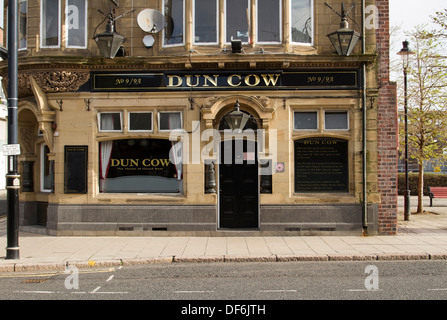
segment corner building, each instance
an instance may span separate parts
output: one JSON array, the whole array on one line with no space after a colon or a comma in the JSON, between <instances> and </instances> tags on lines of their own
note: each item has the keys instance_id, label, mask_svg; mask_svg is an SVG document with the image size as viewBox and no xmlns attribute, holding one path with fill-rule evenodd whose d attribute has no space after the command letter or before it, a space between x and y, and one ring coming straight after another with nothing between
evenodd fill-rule
<instances>
[{"instance_id":1,"label":"corner building","mask_svg":"<svg viewBox=\"0 0 447 320\"><path fill-rule=\"evenodd\" d=\"M201 236L276 235L395 234L397 230L397 116L395 85L389 82L388 35L388 1L365 1L348 12L349 27L363 35L348 56L338 54L327 35L340 28L341 1L325 1L314 0L20 0L19 7L19 111L20 221L22 230L58 235L190 235ZM93 37L106 31L108 17L114 18L114 31L126 38L114 58L106 58ZM6 86L8 79L6 62L1 62L0 70ZM230 120L237 110L243 118ZM346 12L353 5L345 3Z\"/></svg>"}]
</instances>

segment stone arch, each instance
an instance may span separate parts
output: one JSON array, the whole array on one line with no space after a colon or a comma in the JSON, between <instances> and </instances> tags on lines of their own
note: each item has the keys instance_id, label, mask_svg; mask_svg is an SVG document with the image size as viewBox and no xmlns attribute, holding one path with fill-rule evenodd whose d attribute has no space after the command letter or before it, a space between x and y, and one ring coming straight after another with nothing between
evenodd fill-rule
<instances>
[{"instance_id":1,"label":"stone arch","mask_svg":"<svg viewBox=\"0 0 447 320\"><path fill-rule=\"evenodd\" d=\"M270 120L274 119L275 109L271 104L269 97L258 97L242 95L232 95L230 96L209 98L205 100L202 109L202 118L205 120L207 129L211 129L216 127L224 115L232 110L238 100L242 110L248 112L262 123L263 129L268 129Z\"/></svg>"}]
</instances>

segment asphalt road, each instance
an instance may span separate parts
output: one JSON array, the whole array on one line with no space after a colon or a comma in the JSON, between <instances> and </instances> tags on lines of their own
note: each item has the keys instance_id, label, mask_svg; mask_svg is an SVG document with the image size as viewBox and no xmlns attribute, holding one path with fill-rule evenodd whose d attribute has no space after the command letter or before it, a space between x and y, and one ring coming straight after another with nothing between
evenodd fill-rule
<instances>
[{"instance_id":1,"label":"asphalt road","mask_svg":"<svg viewBox=\"0 0 447 320\"><path fill-rule=\"evenodd\" d=\"M447 261L409 261L325 262L257 263L161 264L100 269L68 269L64 272L18 273L0 273L0 300L171 300L185 301L204 300L236 300L240 301L267 300L368 300L447 300Z\"/></svg>"}]
</instances>

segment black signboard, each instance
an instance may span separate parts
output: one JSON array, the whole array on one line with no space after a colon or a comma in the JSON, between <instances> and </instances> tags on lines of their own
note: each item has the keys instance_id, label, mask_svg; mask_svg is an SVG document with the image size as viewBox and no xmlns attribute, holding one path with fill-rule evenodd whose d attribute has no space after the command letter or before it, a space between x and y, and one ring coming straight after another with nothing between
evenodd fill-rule
<instances>
[{"instance_id":1,"label":"black signboard","mask_svg":"<svg viewBox=\"0 0 447 320\"><path fill-rule=\"evenodd\" d=\"M88 146L65 146L65 150L64 177L64 193L79 193L83 194L87 193L87 172Z\"/></svg>"},{"instance_id":2,"label":"black signboard","mask_svg":"<svg viewBox=\"0 0 447 320\"><path fill-rule=\"evenodd\" d=\"M295 141L295 193L314 192L349 192L348 153L348 141L334 138L325 138L320 137L316 138L308 138Z\"/></svg>"},{"instance_id":3,"label":"black signboard","mask_svg":"<svg viewBox=\"0 0 447 320\"><path fill-rule=\"evenodd\" d=\"M273 90L314 89L355 89L359 88L358 77L358 70L320 70L310 71L288 70L240 71L242 70L228 71L216 71L192 72L172 71L161 73L93 73L91 77L91 90L108 92L119 91L174 91L197 90L201 91L212 90Z\"/></svg>"}]
</instances>

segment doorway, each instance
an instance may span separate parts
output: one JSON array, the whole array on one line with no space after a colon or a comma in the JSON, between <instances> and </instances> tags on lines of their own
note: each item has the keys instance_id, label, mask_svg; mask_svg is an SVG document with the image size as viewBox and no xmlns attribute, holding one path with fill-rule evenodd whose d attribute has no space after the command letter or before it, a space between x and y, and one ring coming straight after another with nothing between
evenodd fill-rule
<instances>
[{"instance_id":1,"label":"doorway","mask_svg":"<svg viewBox=\"0 0 447 320\"><path fill-rule=\"evenodd\" d=\"M220 228L244 229L259 228L259 191L257 149L257 141L238 139L221 141L220 150L219 179L219 224Z\"/></svg>"}]
</instances>

